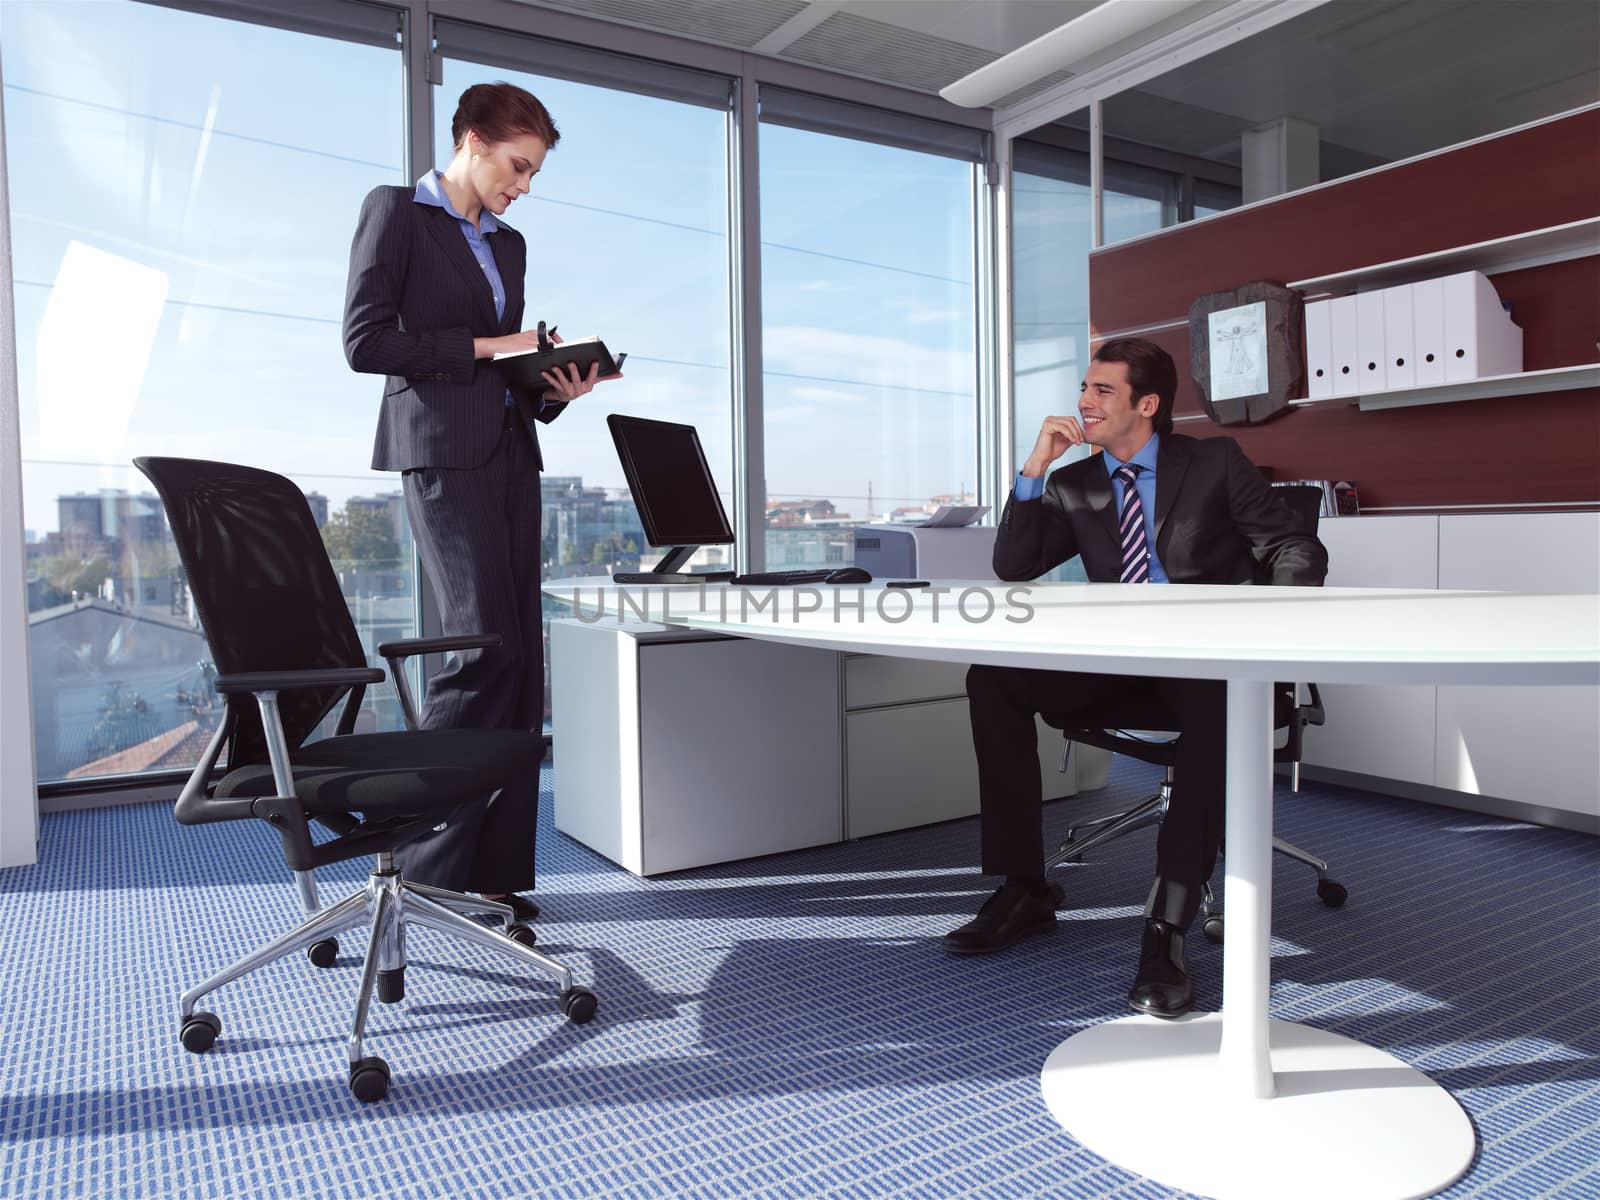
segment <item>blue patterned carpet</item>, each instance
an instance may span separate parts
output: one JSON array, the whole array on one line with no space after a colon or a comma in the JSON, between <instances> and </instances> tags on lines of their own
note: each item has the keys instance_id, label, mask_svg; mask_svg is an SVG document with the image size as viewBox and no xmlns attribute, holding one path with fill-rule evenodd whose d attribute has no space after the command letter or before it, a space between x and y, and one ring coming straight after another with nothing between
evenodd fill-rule
<instances>
[{"instance_id":1,"label":"blue patterned carpet","mask_svg":"<svg viewBox=\"0 0 1600 1200\"><path fill-rule=\"evenodd\" d=\"M602 996L595 1023L575 1028L558 1017L550 988L511 976L481 953L414 932L406 1003L375 1008L367 1043L396 1073L388 1101L363 1107L345 1089L344 1048L358 977L354 936L330 973L290 958L208 999L225 1027L212 1053L193 1057L177 1044L177 998L184 988L297 918L274 836L253 823L180 829L162 804L47 816L39 866L0 872L0 1188L5 1197L848 1197L1164 1197L1175 1193L1098 1160L1053 1124L1039 1096L1038 1069L1070 1031L1123 1013L1153 849L1148 830L1063 875L1070 899L1058 932L992 959L951 960L935 940L982 901L974 820L641 882L552 831L547 796L540 857L541 942ZM1364 1039L1427 1071L1459 1098L1479 1129L1480 1156L1448 1197L1600 1197L1600 844L1586 837L1315 785L1278 801L1278 832L1329 858L1352 898L1341 912L1322 907L1305 868L1277 866L1273 1014ZM1149 768L1118 765L1105 792L1046 807L1049 829L1142 793ZM1195 937L1189 954L1202 1008L1220 1003L1221 950ZM365 865L346 864L323 873L325 901L364 876Z\"/></svg>"}]
</instances>

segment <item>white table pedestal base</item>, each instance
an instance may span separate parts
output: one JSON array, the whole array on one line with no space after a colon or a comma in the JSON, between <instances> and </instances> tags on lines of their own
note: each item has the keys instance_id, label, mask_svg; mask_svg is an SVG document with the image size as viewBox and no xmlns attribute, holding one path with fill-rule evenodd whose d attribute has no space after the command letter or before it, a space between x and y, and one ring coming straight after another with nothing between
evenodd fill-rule
<instances>
[{"instance_id":1,"label":"white table pedestal base","mask_svg":"<svg viewBox=\"0 0 1600 1200\"><path fill-rule=\"evenodd\" d=\"M1207 1012L1168 1022L1138 1015L1094 1026L1059 1044L1042 1067L1042 1094L1052 1114L1076 1140L1111 1162L1166 1185L1215 1198L1407 1200L1436 1193L1461 1177L1475 1154L1475 1132L1465 1112L1443 1088L1390 1054L1348 1038L1291 1022L1269 1021L1271 1059L1277 1095L1269 1100L1229 1096L1217 1072L1222 1014Z\"/></svg>"}]
</instances>

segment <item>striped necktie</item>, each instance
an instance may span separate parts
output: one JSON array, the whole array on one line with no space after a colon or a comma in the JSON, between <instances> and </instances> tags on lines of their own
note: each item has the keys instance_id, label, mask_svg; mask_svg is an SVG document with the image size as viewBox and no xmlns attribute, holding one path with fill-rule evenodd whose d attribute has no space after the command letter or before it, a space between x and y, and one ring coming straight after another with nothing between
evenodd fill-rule
<instances>
[{"instance_id":1,"label":"striped necktie","mask_svg":"<svg viewBox=\"0 0 1600 1200\"><path fill-rule=\"evenodd\" d=\"M1126 583L1148 583L1150 576L1149 566L1150 554L1146 530L1143 505L1135 485L1136 476L1142 468L1135 464L1126 464L1116 469L1114 475L1124 486L1119 518L1119 532L1122 554L1122 566L1120 581Z\"/></svg>"}]
</instances>

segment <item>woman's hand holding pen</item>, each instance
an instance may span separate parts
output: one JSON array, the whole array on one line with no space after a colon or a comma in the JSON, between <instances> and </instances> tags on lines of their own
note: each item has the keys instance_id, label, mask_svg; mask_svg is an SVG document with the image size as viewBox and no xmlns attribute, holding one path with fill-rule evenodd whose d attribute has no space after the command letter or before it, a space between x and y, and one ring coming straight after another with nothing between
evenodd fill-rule
<instances>
[{"instance_id":1,"label":"woman's hand holding pen","mask_svg":"<svg viewBox=\"0 0 1600 1200\"><path fill-rule=\"evenodd\" d=\"M623 377L621 371L605 376L600 376L598 363L592 365L587 375L581 375L577 366L569 363L563 368L553 368L540 373L552 391L545 398L551 402L566 403L591 391L597 382ZM538 351L541 347L540 337L547 338L549 343L561 344L563 340L552 325L548 330L541 327L498 337L473 339L474 357L480 359L491 358L498 354Z\"/></svg>"},{"instance_id":2,"label":"woman's hand holding pen","mask_svg":"<svg viewBox=\"0 0 1600 1200\"><path fill-rule=\"evenodd\" d=\"M516 333L497 337L481 337L473 339L473 351L475 359L488 359L498 354L533 351L539 349L537 330L527 330Z\"/></svg>"}]
</instances>

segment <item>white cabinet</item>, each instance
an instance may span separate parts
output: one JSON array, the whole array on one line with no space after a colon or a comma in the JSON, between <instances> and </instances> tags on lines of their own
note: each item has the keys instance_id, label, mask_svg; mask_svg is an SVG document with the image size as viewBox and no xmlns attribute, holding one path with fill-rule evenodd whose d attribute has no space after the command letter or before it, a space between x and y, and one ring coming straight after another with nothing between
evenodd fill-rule
<instances>
[{"instance_id":1,"label":"white cabinet","mask_svg":"<svg viewBox=\"0 0 1600 1200\"><path fill-rule=\"evenodd\" d=\"M551 661L556 747L554 774L556 828L637 874L648 875L839 841L843 830L839 788L841 759L836 653L648 625L620 626L552 621Z\"/></svg>"},{"instance_id":2,"label":"white cabinet","mask_svg":"<svg viewBox=\"0 0 1600 1200\"><path fill-rule=\"evenodd\" d=\"M966 665L832 652L642 623L619 625L566 619L551 622L551 667L556 743L554 774L556 828L641 876L840 841L978 813L977 775L965 691ZM1040 723L1039 757L1045 799L1103 785L1110 756L1092 747L1076 748L1068 772L1061 772L1062 737Z\"/></svg>"},{"instance_id":3,"label":"white cabinet","mask_svg":"<svg viewBox=\"0 0 1600 1200\"><path fill-rule=\"evenodd\" d=\"M1439 687L1435 776L1438 786L1474 794L1495 796L1600 818L1600 689L1579 687L1447 687ZM1453 589L1600 593L1600 512L1462 515L1439 517L1439 587Z\"/></svg>"},{"instance_id":4,"label":"white cabinet","mask_svg":"<svg viewBox=\"0 0 1600 1200\"><path fill-rule=\"evenodd\" d=\"M845 837L854 838L974 815L979 811L977 771L965 687L967 665L864 655L845 655L844 659L845 787ZM1076 794L1080 788L1103 786L1110 754L1095 747L1076 747L1066 771L1062 771L1063 735L1038 721L1038 752L1043 799L1049 800Z\"/></svg>"},{"instance_id":5,"label":"white cabinet","mask_svg":"<svg viewBox=\"0 0 1600 1200\"><path fill-rule=\"evenodd\" d=\"M1500 799L1551 812L1548 818L1585 828L1600 828L1600 689L1589 687L1326 687L1327 725L1306 729L1305 764L1430 788L1427 798L1444 803L1452 792ZM1600 593L1600 512L1357 517L1323 521L1319 533L1330 555L1329 586L1435 587L1448 589Z\"/></svg>"},{"instance_id":6,"label":"white cabinet","mask_svg":"<svg viewBox=\"0 0 1600 1200\"><path fill-rule=\"evenodd\" d=\"M1327 718L1326 725L1308 727L1304 733L1304 763L1423 785L1435 784L1436 689L1432 686L1345 686L1321 687ZM1328 586L1437 588L1438 518L1430 515L1328 519L1321 523L1318 534L1329 552Z\"/></svg>"},{"instance_id":7,"label":"white cabinet","mask_svg":"<svg viewBox=\"0 0 1600 1200\"><path fill-rule=\"evenodd\" d=\"M971 739L967 699L963 697L870 709L846 714L846 836L852 839L897 829L969 816L978 811L977 769Z\"/></svg>"}]
</instances>

